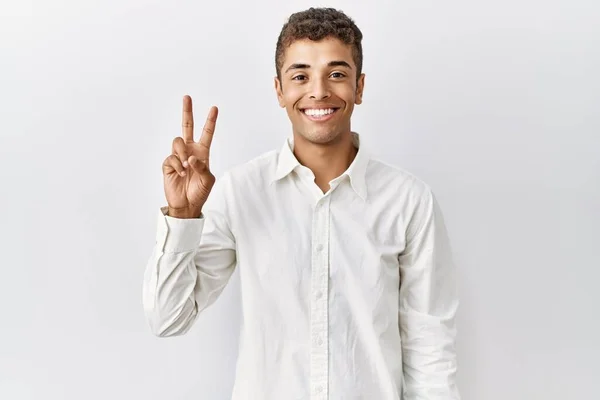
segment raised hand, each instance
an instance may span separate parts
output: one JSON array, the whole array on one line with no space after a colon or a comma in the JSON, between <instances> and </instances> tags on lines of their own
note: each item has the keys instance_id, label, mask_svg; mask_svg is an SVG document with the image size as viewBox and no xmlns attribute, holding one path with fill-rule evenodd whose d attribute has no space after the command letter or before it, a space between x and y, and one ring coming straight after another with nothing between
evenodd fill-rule
<instances>
[{"instance_id":1,"label":"raised hand","mask_svg":"<svg viewBox=\"0 0 600 400\"><path fill-rule=\"evenodd\" d=\"M215 182L215 176L210 172L209 165L210 148L214 134L218 112L217 107L213 106L210 110L198 142L194 142L194 123L191 97L186 95L183 99L182 135L174 138L172 146L172 154L165 159L162 167L164 178L164 189L169 208L168 215L178 218L195 218L200 216L202 208L206 201Z\"/></svg>"}]
</instances>

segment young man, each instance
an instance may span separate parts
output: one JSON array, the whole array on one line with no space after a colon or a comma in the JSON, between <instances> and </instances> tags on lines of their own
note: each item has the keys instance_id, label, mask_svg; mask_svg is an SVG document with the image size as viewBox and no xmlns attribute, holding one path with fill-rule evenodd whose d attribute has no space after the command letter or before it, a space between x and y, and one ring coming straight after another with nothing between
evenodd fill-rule
<instances>
[{"instance_id":1,"label":"young man","mask_svg":"<svg viewBox=\"0 0 600 400\"><path fill-rule=\"evenodd\" d=\"M452 260L442 216L431 188L411 174L370 157L358 134L350 130L354 105L362 102L363 88L361 33L351 19L334 9L312 9L292 15L282 30L277 43L275 87L279 103L287 112L294 132L279 151L271 151L226 172L217 182L209 169L209 151L215 129L217 109L212 107L198 143L194 141L191 98L183 97L183 137L174 138L172 152L163 165L165 192L168 204L159 213L156 247L145 272L144 304L148 322L156 336L171 336L187 333L200 312L217 300L236 266L240 269L244 320L232 399L282 400L286 399L459 400L455 379L456 366L454 321L457 305Z\"/></svg>"}]
</instances>

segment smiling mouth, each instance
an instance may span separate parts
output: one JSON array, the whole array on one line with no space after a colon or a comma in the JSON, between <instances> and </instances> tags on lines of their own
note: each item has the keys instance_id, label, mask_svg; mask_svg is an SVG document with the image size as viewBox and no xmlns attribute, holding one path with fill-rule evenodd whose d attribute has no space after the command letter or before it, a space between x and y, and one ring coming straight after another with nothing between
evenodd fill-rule
<instances>
[{"instance_id":1,"label":"smiling mouth","mask_svg":"<svg viewBox=\"0 0 600 400\"><path fill-rule=\"evenodd\" d=\"M318 109L312 108L306 108L300 110L306 117L312 121L325 121L331 119L335 113L340 109L338 108L322 108Z\"/></svg>"}]
</instances>

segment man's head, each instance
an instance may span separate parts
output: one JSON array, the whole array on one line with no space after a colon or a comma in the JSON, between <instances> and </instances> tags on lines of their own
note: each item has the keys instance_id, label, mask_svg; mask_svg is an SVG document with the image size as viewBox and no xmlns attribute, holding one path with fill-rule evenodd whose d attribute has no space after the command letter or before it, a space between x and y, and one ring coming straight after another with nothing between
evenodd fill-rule
<instances>
[{"instance_id":1,"label":"man's head","mask_svg":"<svg viewBox=\"0 0 600 400\"><path fill-rule=\"evenodd\" d=\"M277 42L275 61L277 73L275 85L280 106L286 108L295 133L312 142L325 144L333 141L350 132L350 120L355 104L361 104L364 85L364 74L362 74L362 33L350 18L341 12L330 8L313 8L292 15L283 27Z\"/></svg>"}]
</instances>

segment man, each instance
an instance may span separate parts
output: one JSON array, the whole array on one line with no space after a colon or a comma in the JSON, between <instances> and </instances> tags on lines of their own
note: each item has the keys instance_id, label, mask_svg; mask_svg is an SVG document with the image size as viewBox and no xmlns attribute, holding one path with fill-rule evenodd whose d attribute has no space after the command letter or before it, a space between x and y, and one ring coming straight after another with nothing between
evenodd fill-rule
<instances>
[{"instance_id":1,"label":"man","mask_svg":"<svg viewBox=\"0 0 600 400\"><path fill-rule=\"evenodd\" d=\"M183 137L174 138L172 153L163 163L165 192L168 204L159 213L156 247L145 272L144 305L149 324L157 336L172 336L187 333L200 312L217 300L236 266L240 269L244 320L232 399L284 399L459 400L455 379L454 320L457 307L453 269L448 241L440 210L429 186L408 172L370 157L350 123L354 105L361 103L365 79L362 69L361 33L351 19L334 9L311 9L291 15L277 41L275 87L280 106L286 110L292 125L292 135L279 151L271 151L228 171L217 182L209 167L209 151L215 130L217 108L211 108L199 142L194 142L191 98L183 97Z\"/></svg>"}]
</instances>

